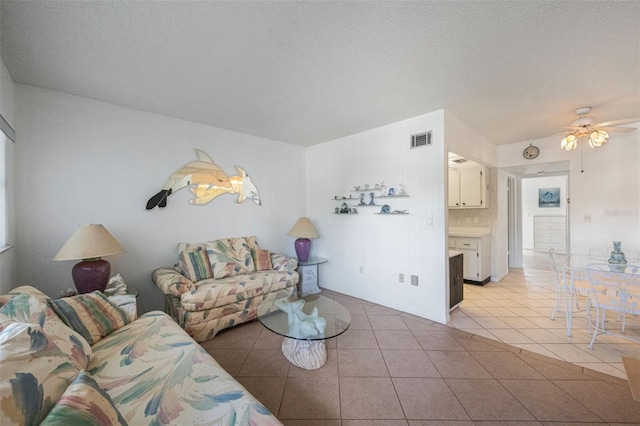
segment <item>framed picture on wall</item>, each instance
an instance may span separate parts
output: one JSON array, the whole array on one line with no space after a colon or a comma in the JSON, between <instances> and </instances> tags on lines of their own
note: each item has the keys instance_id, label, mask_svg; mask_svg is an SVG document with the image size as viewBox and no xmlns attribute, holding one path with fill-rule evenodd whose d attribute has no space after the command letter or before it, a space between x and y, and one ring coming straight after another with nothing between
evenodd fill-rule
<instances>
[{"instance_id":1,"label":"framed picture on wall","mask_svg":"<svg viewBox=\"0 0 640 426\"><path fill-rule=\"evenodd\" d=\"M538 199L538 203L540 208L553 207L560 207L560 188L539 188L538 193L539 194Z\"/></svg>"}]
</instances>

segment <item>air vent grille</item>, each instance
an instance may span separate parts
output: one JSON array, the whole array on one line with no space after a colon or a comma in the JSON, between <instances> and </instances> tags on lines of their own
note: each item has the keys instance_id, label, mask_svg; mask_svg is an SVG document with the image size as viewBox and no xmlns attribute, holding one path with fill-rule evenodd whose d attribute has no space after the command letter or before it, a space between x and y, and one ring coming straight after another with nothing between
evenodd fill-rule
<instances>
[{"instance_id":1,"label":"air vent grille","mask_svg":"<svg viewBox=\"0 0 640 426\"><path fill-rule=\"evenodd\" d=\"M432 146L432 131L420 133L419 134L411 135L411 148L417 148L427 146Z\"/></svg>"}]
</instances>

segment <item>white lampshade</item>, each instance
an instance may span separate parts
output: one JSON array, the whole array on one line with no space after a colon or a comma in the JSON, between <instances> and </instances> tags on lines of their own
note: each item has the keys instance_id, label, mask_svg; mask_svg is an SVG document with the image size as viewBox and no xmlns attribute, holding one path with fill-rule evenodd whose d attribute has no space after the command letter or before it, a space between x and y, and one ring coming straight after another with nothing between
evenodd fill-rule
<instances>
[{"instance_id":1,"label":"white lampshade","mask_svg":"<svg viewBox=\"0 0 640 426\"><path fill-rule=\"evenodd\" d=\"M288 233L287 235L292 237L301 238L310 238L308 239L316 238L320 238L315 228L312 223L309 219L305 217L298 218L298 220Z\"/></svg>"},{"instance_id":2,"label":"white lampshade","mask_svg":"<svg viewBox=\"0 0 640 426\"><path fill-rule=\"evenodd\" d=\"M111 233L101 224L92 224L90 225L81 225L72 235L62 248L58 252L53 259L57 261L87 259L92 259L125 253L124 249Z\"/></svg>"}]
</instances>

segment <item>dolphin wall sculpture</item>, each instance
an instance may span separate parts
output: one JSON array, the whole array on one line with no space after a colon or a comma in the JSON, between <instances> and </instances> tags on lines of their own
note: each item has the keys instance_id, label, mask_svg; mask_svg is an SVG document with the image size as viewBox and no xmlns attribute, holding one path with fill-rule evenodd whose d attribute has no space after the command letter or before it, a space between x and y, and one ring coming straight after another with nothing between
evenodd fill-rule
<instances>
[{"instance_id":1,"label":"dolphin wall sculpture","mask_svg":"<svg viewBox=\"0 0 640 426\"><path fill-rule=\"evenodd\" d=\"M200 150L196 149L198 160L187 164L171 175L160 191L149 199L146 206L147 211L157 207L162 208L166 206L168 197L182 188L189 187L196 198L189 200L189 204L203 205L208 203L218 196L227 193L238 193L237 203L241 203L248 199L261 206L261 201L257 190L248 174L241 168L237 166L238 175L229 177L217 166L213 162L207 154Z\"/></svg>"}]
</instances>

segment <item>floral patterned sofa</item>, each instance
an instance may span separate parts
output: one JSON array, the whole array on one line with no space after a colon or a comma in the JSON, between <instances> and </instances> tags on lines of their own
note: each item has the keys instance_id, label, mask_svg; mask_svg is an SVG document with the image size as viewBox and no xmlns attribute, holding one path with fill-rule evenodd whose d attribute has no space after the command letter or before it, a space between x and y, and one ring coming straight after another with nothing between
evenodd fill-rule
<instances>
[{"instance_id":1,"label":"floral patterned sofa","mask_svg":"<svg viewBox=\"0 0 640 426\"><path fill-rule=\"evenodd\" d=\"M180 262L172 268L164 267L155 270L152 275L153 281L165 295L166 306L165 311L198 342L206 341L212 338L221 330L256 318L256 309L260 302L288 296L294 293L300 277L296 271L297 260L264 250L259 247L255 236L250 237L228 238L196 244L182 243L178 244L178 257Z\"/></svg>"},{"instance_id":2,"label":"floral patterned sofa","mask_svg":"<svg viewBox=\"0 0 640 426\"><path fill-rule=\"evenodd\" d=\"M159 311L149 312L134 321L99 292L53 300L33 287L20 287L0 297L0 425L161 425L165 424L180 425L192 424L209 425L281 425L279 421L234 379L166 314Z\"/></svg>"}]
</instances>

